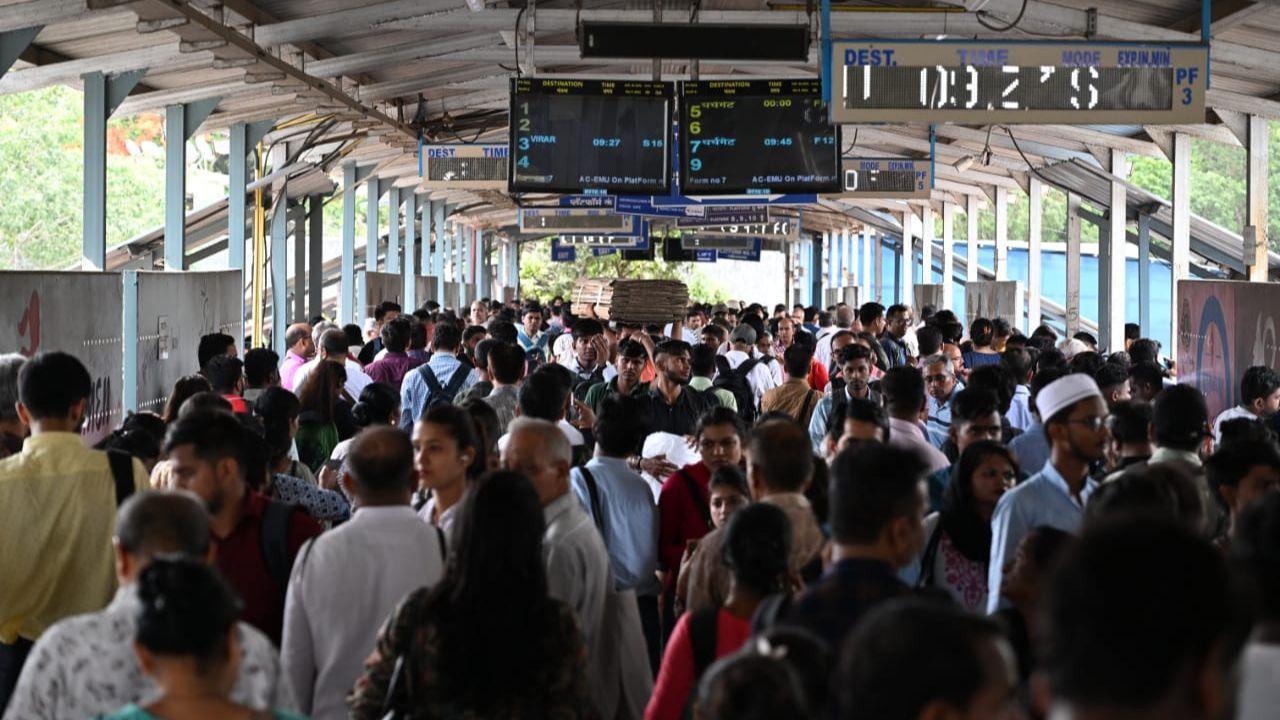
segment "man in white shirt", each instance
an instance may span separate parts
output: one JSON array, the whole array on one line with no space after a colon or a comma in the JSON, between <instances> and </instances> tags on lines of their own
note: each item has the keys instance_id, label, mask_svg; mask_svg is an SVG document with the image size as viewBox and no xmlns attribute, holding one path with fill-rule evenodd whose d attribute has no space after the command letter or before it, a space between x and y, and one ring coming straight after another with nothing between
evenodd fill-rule
<instances>
[{"instance_id":1,"label":"man in white shirt","mask_svg":"<svg viewBox=\"0 0 1280 720\"><path fill-rule=\"evenodd\" d=\"M143 707L159 698L159 687L142 672L134 647L140 601L136 584L138 576L154 557L176 555L211 562L213 554L208 514L202 501L185 491L144 491L134 495L118 509L114 542L116 575L120 586L115 597L103 611L66 618L49 628L35 643L4 716L5 720L67 720L107 715L132 702ZM270 640L258 630L242 622L236 626L241 656L231 700L259 710L295 709L294 697Z\"/></svg>"},{"instance_id":2,"label":"man in white shirt","mask_svg":"<svg viewBox=\"0 0 1280 720\"><path fill-rule=\"evenodd\" d=\"M299 699L299 711L316 720L339 720L348 717L346 695L362 672L364 659L372 651L380 625L408 593L421 587L434 585L443 576L445 560L444 532L421 521L409 504L414 485L413 450L407 435L396 429L384 425L366 430L354 439L346 459L343 487L357 500L357 510L348 522L320 536L301 549L291 575L285 609L282 663Z\"/></svg>"},{"instance_id":3,"label":"man in white shirt","mask_svg":"<svg viewBox=\"0 0 1280 720\"><path fill-rule=\"evenodd\" d=\"M1236 406L1228 409L1219 414L1214 421L1213 432L1215 442L1221 442L1221 425L1229 420L1241 418L1256 420L1267 420L1280 410L1280 374L1266 366L1254 366L1248 368L1243 375L1240 387L1240 403Z\"/></svg>"},{"instance_id":4,"label":"man in white shirt","mask_svg":"<svg viewBox=\"0 0 1280 720\"><path fill-rule=\"evenodd\" d=\"M336 328L325 331L318 346L318 356L298 368L294 377L294 390L295 394L312 371L323 361L340 362L346 371L346 379L344 388L353 401L358 400L363 389L373 382L363 370L360 364L350 359L346 334L341 330Z\"/></svg>"},{"instance_id":5,"label":"man in white shirt","mask_svg":"<svg viewBox=\"0 0 1280 720\"><path fill-rule=\"evenodd\" d=\"M502 457L504 468L529 477L543 506L546 519L543 550L546 563L549 594L573 607L587 647L587 681L596 715L608 718L623 716L640 717L652 684L635 598L629 592L621 596L615 590L608 552L596 526L570 489L572 451L562 432L550 422L521 417L513 421ZM631 708L630 715L619 707Z\"/></svg>"},{"instance_id":6,"label":"man in white shirt","mask_svg":"<svg viewBox=\"0 0 1280 720\"><path fill-rule=\"evenodd\" d=\"M765 392L782 384L765 365L753 353L757 338L755 330L748 324L739 324L730 335L730 350L723 355L728 364L729 369L736 371L745 363L751 362L751 368L746 375L746 380L751 387L755 403L758 408Z\"/></svg>"}]
</instances>

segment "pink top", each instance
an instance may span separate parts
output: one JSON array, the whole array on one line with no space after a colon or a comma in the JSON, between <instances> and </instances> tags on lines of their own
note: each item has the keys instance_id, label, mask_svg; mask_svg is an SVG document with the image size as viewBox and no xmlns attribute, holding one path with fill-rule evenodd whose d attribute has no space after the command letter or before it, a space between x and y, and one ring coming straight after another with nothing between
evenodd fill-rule
<instances>
[{"instance_id":1,"label":"pink top","mask_svg":"<svg viewBox=\"0 0 1280 720\"><path fill-rule=\"evenodd\" d=\"M645 720L680 720L695 684L693 651L689 625L691 614L686 612L679 619L668 642L653 692L645 711ZM744 645L751 635L750 621L732 615L722 607L718 612L716 625L717 636L715 657L718 659L736 651Z\"/></svg>"},{"instance_id":2,"label":"pink top","mask_svg":"<svg viewBox=\"0 0 1280 720\"><path fill-rule=\"evenodd\" d=\"M306 359L290 351L286 351L285 357L281 364L280 369L281 386L286 389L295 392L294 383L294 378L299 368L307 362Z\"/></svg>"}]
</instances>

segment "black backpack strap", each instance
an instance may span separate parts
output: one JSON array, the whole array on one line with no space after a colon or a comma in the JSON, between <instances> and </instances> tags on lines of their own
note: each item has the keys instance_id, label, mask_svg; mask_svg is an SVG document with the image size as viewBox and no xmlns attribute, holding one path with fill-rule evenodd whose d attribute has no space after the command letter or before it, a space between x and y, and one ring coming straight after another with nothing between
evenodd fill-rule
<instances>
[{"instance_id":1,"label":"black backpack strap","mask_svg":"<svg viewBox=\"0 0 1280 720\"><path fill-rule=\"evenodd\" d=\"M709 505L709 498L704 496L701 489L693 477L682 469L677 472L684 478L690 494L701 512L702 517L709 531L715 528L711 517Z\"/></svg>"},{"instance_id":2,"label":"black backpack strap","mask_svg":"<svg viewBox=\"0 0 1280 720\"><path fill-rule=\"evenodd\" d=\"M114 480L116 503L117 507L123 504L133 493L135 489L135 484L133 474L133 456L127 453L115 450L108 450L107 455L111 472Z\"/></svg>"},{"instance_id":3,"label":"black backpack strap","mask_svg":"<svg viewBox=\"0 0 1280 720\"><path fill-rule=\"evenodd\" d=\"M447 567L447 550L446 537L443 529L438 526L435 526L439 543L442 567Z\"/></svg>"},{"instance_id":4,"label":"black backpack strap","mask_svg":"<svg viewBox=\"0 0 1280 720\"><path fill-rule=\"evenodd\" d=\"M942 534L942 519L940 515L936 524L926 543L921 559L920 573L916 585L917 590L928 587L932 581L933 575L933 569L938 551Z\"/></svg>"},{"instance_id":5,"label":"black backpack strap","mask_svg":"<svg viewBox=\"0 0 1280 720\"><path fill-rule=\"evenodd\" d=\"M288 535L290 519L295 507L274 501L268 501L264 509L260 534L261 551L268 573L276 583L281 592L287 590L291 566L288 544Z\"/></svg>"},{"instance_id":6,"label":"black backpack strap","mask_svg":"<svg viewBox=\"0 0 1280 720\"><path fill-rule=\"evenodd\" d=\"M718 607L698 609L691 614L689 621L690 638L694 667L694 679L695 683L715 661L718 629Z\"/></svg>"},{"instance_id":7,"label":"black backpack strap","mask_svg":"<svg viewBox=\"0 0 1280 720\"><path fill-rule=\"evenodd\" d=\"M470 374L472 368L466 364L460 364L454 371L447 385L443 390L444 393L450 402L455 398Z\"/></svg>"},{"instance_id":8,"label":"black backpack strap","mask_svg":"<svg viewBox=\"0 0 1280 720\"><path fill-rule=\"evenodd\" d=\"M746 379L749 374L759 362L759 360L755 358L749 358L741 364L736 369L736 374L744 379Z\"/></svg>"},{"instance_id":9,"label":"black backpack strap","mask_svg":"<svg viewBox=\"0 0 1280 720\"><path fill-rule=\"evenodd\" d=\"M593 518L598 529L603 537L605 532L604 521L600 499L598 484L593 476L585 466L580 466L578 469L582 474L588 490Z\"/></svg>"},{"instance_id":10,"label":"black backpack strap","mask_svg":"<svg viewBox=\"0 0 1280 720\"><path fill-rule=\"evenodd\" d=\"M728 375L733 371L726 356L722 355L715 355L715 364L718 374L724 375Z\"/></svg>"},{"instance_id":11,"label":"black backpack strap","mask_svg":"<svg viewBox=\"0 0 1280 720\"><path fill-rule=\"evenodd\" d=\"M815 393L821 395L812 389L807 393L803 404L797 417L797 421L807 426L807 422L806 417L812 404Z\"/></svg>"},{"instance_id":12,"label":"black backpack strap","mask_svg":"<svg viewBox=\"0 0 1280 720\"><path fill-rule=\"evenodd\" d=\"M428 400L439 393L443 390L435 373L428 365L425 364L419 367L418 371L428 388Z\"/></svg>"}]
</instances>

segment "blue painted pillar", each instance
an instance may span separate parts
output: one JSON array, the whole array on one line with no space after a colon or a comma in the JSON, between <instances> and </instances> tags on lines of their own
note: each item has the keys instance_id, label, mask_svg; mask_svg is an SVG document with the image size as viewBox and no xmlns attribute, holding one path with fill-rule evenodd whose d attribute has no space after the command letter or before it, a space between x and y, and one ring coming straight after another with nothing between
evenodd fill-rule
<instances>
[{"instance_id":1,"label":"blue painted pillar","mask_svg":"<svg viewBox=\"0 0 1280 720\"><path fill-rule=\"evenodd\" d=\"M367 182L367 208L365 266L366 271L377 271L378 267L379 225L379 217L380 213L379 204L381 193L380 185L382 184L378 177L370 177Z\"/></svg>"},{"instance_id":2,"label":"blue painted pillar","mask_svg":"<svg viewBox=\"0 0 1280 720\"><path fill-rule=\"evenodd\" d=\"M353 322L355 317L354 304L355 229L357 196L358 169L354 162L343 165L343 217L341 251L339 295L337 304L339 325Z\"/></svg>"},{"instance_id":3,"label":"blue painted pillar","mask_svg":"<svg viewBox=\"0 0 1280 720\"><path fill-rule=\"evenodd\" d=\"M406 312L410 312L417 307L416 286L417 273L416 268L417 243L416 232L417 199L414 190L410 189L404 192L404 248L403 293L404 307Z\"/></svg>"},{"instance_id":4,"label":"blue painted pillar","mask_svg":"<svg viewBox=\"0 0 1280 720\"><path fill-rule=\"evenodd\" d=\"M446 237L445 227L446 207L442 200L434 202L434 218L433 227L435 235L435 250L432 256L432 266L433 274L437 279L437 296L436 300L443 308L444 302L444 276Z\"/></svg>"},{"instance_id":5,"label":"blue painted pillar","mask_svg":"<svg viewBox=\"0 0 1280 720\"><path fill-rule=\"evenodd\" d=\"M165 132L166 158L164 226L165 269L169 271L186 270L185 251L185 195L186 143L218 104L220 98L210 98L191 103L166 106Z\"/></svg>"},{"instance_id":6,"label":"blue painted pillar","mask_svg":"<svg viewBox=\"0 0 1280 720\"><path fill-rule=\"evenodd\" d=\"M283 356L285 348L284 337L287 324L287 236L288 214L287 183L282 186L280 197L273 209L271 228L271 248L270 252L272 297L272 349Z\"/></svg>"},{"instance_id":7,"label":"blue painted pillar","mask_svg":"<svg viewBox=\"0 0 1280 720\"><path fill-rule=\"evenodd\" d=\"M400 217L401 189L393 185L388 192L388 241L386 257L386 272L392 274L398 274L400 270Z\"/></svg>"},{"instance_id":8,"label":"blue painted pillar","mask_svg":"<svg viewBox=\"0 0 1280 720\"><path fill-rule=\"evenodd\" d=\"M82 268L87 269L104 269L106 246L106 171L107 157L106 144L107 120L146 73L145 69L108 77L99 71L82 74L84 93L83 209L82 242ZM0 77L8 66L0 57ZM41 28L30 28L36 32Z\"/></svg>"}]
</instances>

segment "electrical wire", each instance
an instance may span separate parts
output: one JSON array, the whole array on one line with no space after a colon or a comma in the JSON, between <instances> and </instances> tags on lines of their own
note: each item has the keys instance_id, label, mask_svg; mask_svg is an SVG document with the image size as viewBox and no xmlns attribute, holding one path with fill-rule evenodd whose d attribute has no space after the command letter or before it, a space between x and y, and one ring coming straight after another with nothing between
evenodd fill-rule
<instances>
[{"instance_id":1,"label":"electrical wire","mask_svg":"<svg viewBox=\"0 0 1280 720\"><path fill-rule=\"evenodd\" d=\"M979 24L986 28L995 32L1006 32L1015 29L1019 25L1025 14L1029 4L1029 0L1023 0L1019 11L1017 15L1013 20L1003 27L999 27L984 20L984 15L990 14L980 10L975 13L975 18Z\"/></svg>"},{"instance_id":2,"label":"electrical wire","mask_svg":"<svg viewBox=\"0 0 1280 720\"><path fill-rule=\"evenodd\" d=\"M1041 173L1037 167L1033 165L1028 157L1021 148L1016 138L1008 126L1001 126L1010 138L1015 148L1028 167L1030 172L1043 182L1057 187L1057 184L1050 180Z\"/></svg>"},{"instance_id":3,"label":"electrical wire","mask_svg":"<svg viewBox=\"0 0 1280 720\"><path fill-rule=\"evenodd\" d=\"M853 138L848 148L847 148L841 153L841 157L848 155L856 146L859 131L860 127L855 126L855 130Z\"/></svg>"}]
</instances>

